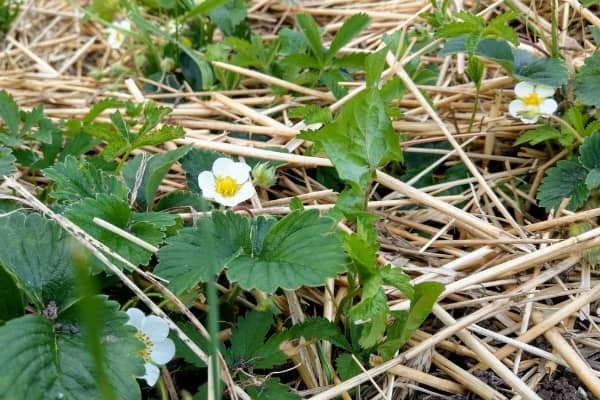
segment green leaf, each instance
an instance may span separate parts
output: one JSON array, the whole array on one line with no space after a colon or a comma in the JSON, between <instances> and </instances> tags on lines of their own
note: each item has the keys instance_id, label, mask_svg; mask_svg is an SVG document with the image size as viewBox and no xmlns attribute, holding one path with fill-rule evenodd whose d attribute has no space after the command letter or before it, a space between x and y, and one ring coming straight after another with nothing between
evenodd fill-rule
<instances>
[{"instance_id":1,"label":"green leaf","mask_svg":"<svg viewBox=\"0 0 600 400\"><path fill-rule=\"evenodd\" d=\"M181 158L180 162L186 174L186 178L189 191L200 194L202 193L198 185L198 176L203 171L211 171L214 161L218 158L223 156L218 153L211 151L193 148L185 155Z\"/></svg>"},{"instance_id":2,"label":"green leaf","mask_svg":"<svg viewBox=\"0 0 600 400\"><path fill-rule=\"evenodd\" d=\"M536 145L543 142L554 139L559 139L563 134L557 129L551 126L543 126L536 129L533 129L526 132L519 136L519 138L515 141L514 146L520 145L524 143L528 143L532 145Z\"/></svg>"},{"instance_id":3,"label":"green leaf","mask_svg":"<svg viewBox=\"0 0 600 400\"><path fill-rule=\"evenodd\" d=\"M468 60L467 71L466 71L469 77L474 83L476 88L479 89L483 78L484 68L484 64L480 61L478 57L471 55Z\"/></svg>"},{"instance_id":4,"label":"green leaf","mask_svg":"<svg viewBox=\"0 0 600 400\"><path fill-rule=\"evenodd\" d=\"M176 353L178 357L182 357L186 362L198 368L205 368L206 364L193 352L190 349L178 336L172 337L176 347ZM188 322L177 324L187 336L206 353L210 352L211 343L205 338L202 335L195 326Z\"/></svg>"},{"instance_id":5,"label":"green leaf","mask_svg":"<svg viewBox=\"0 0 600 400\"><path fill-rule=\"evenodd\" d=\"M389 309L387 303L387 298L383 289L379 288L374 296L362 299L361 302L354 306L350 311L350 317L353 323L363 326L362 327L359 343L363 348L369 348L377 344L381 339L385 331Z\"/></svg>"},{"instance_id":6,"label":"green leaf","mask_svg":"<svg viewBox=\"0 0 600 400\"><path fill-rule=\"evenodd\" d=\"M288 114L290 118L302 118L306 124L321 123L330 123L333 119L330 108L326 107L321 107L317 105L313 104L309 104L291 109Z\"/></svg>"},{"instance_id":7,"label":"green leaf","mask_svg":"<svg viewBox=\"0 0 600 400\"><path fill-rule=\"evenodd\" d=\"M332 41L325 58L325 64L329 63L335 56L337 52L347 44L369 24L370 20L367 14L361 13L352 16L347 20L344 23L340 28Z\"/></svg>"},{"instance_id":8,"label":"green leaf","mask_svg":"<svg viewBox=\"0 0 600 400\"><path fill-rule=\"evenodd\" d=\"M386 65L385 58L388 52L388 48L384 48L368 55L365 60L365 78L367 87L371 87L377 84Z\"/></svg>"},{"instance_id":9,"label":"green leaf","mask_svg":"<svg viewBox=\"0 0 600 400\"><path fill-rule=\"evenodd\" d=\"M5 123L8 129L8 134L12 136L17 136L19 132L20 115L18 106L11 94L4 90L0 90L0 117ZM2 132L0 129L0 133Z\"/></svg>"},{"instance_id":10,"label":"green leaf","mask_svg":"<svg viewBox=\"0 0 600 400\"><path fill-rule=\"evenodd\" d=\"M600 105L600 52L596 51L592 56L586 58L584 65L576 74L574 80L574 93L578 101L579 101L586 105L596 106Z\"/></svg>"},{"instance_id":11,"label":"green leaf","mask_svg":"<svg viewBox=\"0 0 600 400\"><path fill-rule=\"evenodd\" d=\"M509 42L516 46L519 43L518 36L515 30L511 27L510 23L517 15L513 12L509 12L497 16L493 18L488 22L487 26L483 29L482 34L483 37L501 38L505 39Z\"/></svg>"},{"instance_id":12,"label":"green leaf","mask_svg":"<svg viewBox=\"0 0 600 400\"><path fill-rule=\"evenodd\" d=\"M50 196L61 202L68 203L78 201L84 198L92 198L99 194L110 194L121 200L127 200L128 191L124 183L115 176L107 173L82 159L78 159L72 156L67 156L63 162L57 163L43 171L44 175L54 181L53 189L50 193Z\"/></svg>"},{"instance_id":13,"label":"green leaf","mask_svg":"<svg viewBox=\"0 0 600 400\"><path fill-rule=\"evenodd\" d=\"M60 307L70 304L75 298L73 267L71 263L71 256L70 237L54 223L36 214L26 216L21 213L15 213L0 219L0 236L3 240L0 249L0 261L11 275L15 277L17 285L21 288L32 303L40 310L53 301Z\"/></svg>"},{"instance_id":14,"label":"green leaf","mask_svg":"<svg viewBox=\"0 0 600 400\"><path fill-rule=\"evenodd\" d=\"M600 132L595 132L590 136L586 138L580 148L580 157L579 159L582 165L587 168L590 169L600 168Z\"/></svg>"},{"instance_id":15,"label":"green leaf","mask_svg":"<svg viewBox=\"0 0 600 400\"><path fill-rule=\"evenodd\" d=\"M159 200L153 210L159 211L177 209L182 209L187 212L191 210L200 211L209 211L214 207L205 199L196 193L187 191L175 191L177 192L172 192L166 195Z\"/></svg>"},{"instance_id":16,"label":"green leaf","mask_svg":"<svg viewBox=\"0 0 600 400\"><path fill-rule=\"evenodd\" d=\"M0 145L0 180L4 176L9 176L15 173L16 169L14 165L15 159L10 150L4 146Z\"/></svg>"},{"instance_id":17,"label":"green leaf","mask_svg":"<svg viewBox=\"0 0 600 400\"><path fill-rule=\"evenodd\" d=\"M586 185L589 190L591 191L595 189L599 186L600 186L600 168L595 168L589 172L585 180Z\"/></svg>"},{"instance_id":18,"label":"green leaf","mask_svg":"<svg viewBox=\"0 0 600 400\"><path fill-rule=\"evenodd\" d=\"M566 84L568 79L568 75L566 67L563 61L551 58L539 58L524 50L520 49L513 49L514 61L514 67L513 74L516 79L540 85L544 85L556 88Z\"/></svg>"},{"instance_id":19,"label":"green leaf","mask_svg":"<svg viewBox=\"0 0 600 400\"><path fill-rule=\"evenodd\" d=\"M0 327L0 346L4 349L0 354L0 362L4 367L0 379L0 399L26 399L30 400L61 399L83 400L98 399L103 395L97 390L94 364L87 347L88 336L85 325L76 307L71 307L58 315L58 319L54 322L38 315L29 315L15 319ZM108 380L117 400L138 400L141 395L135 376L143 375L143 359L137 354L144 346L134 337L135 328L125 325L127 318L125 313L118 311L118 303L107 300L105 296L97 296L102 307L94 316L102 328L100 340L104 349L103 363Z\"/></svg>"},{"instance_id":20,"label":"green leaf","mask_svg":"<svg viewBox=\"0 0 600 400\"><path fill-rule=\"evenodd\" d=\"M336 366L336 370L341 380L344 381L362 373L362 370L350 353L344 353L336 358L335 362Z\"/></svg>"},{"instance_id":21,"label":"green leaf","mask_svg":"<svg viewBox=\"0 0 600 400\"><path fill-rule=\"evenodd\" d=\"M398 289L410 300L414 299L415 295L415 290L410 281L412 279L399 268L389 265L379 270L384 284L393 286Z\"/></svg>"},{"instance_id":22,"label":"green leaf","mask_svg":"<svg viewBox=\"0 0 600 400\"><path fill-rule=\"evenodd\" d=\"M297 394L293 393L288 385L281 384L278 378L269 378L259 386L255 386L253 385L246 387L246 391L252 400L299 400L302 398Z\"/></svg>"},{"instance_id":23,"label":"green leaf","mask_svg":"<svg viewBox=\"0 0 600 400\"><path fill-rule=\"evenodd\" d=\"M318 62L321 67L324 66L324 62L323 47L321 42L321 38L320 34L319 29L314 19L311 15L305 14L300 14L296 16L296 20L307 42Z\"/></svg>"},{"instance_id":24,"label":"green leaf","mask_svg":"<svg viewBox=\"0 0 600 400\"><path fill-rule=\"evenodd\" d=\"M228 1L226 0L206 0L196 5L188 11L188 13L183 16L182 20L187 20L192 17L198 15L206 15L212 10L222 5Z\"/></svg>"},{"instance_id":25,"label":"green leaf","mask_svg":"<svg viewBox=\"0 0 600 400\"><path fill-rule=\"evenodd\" d=\"M238 26L243 22L247 15L247 2L243 0L230 0L219 7L212 10L208 13L211 19L225 35L234 35Z\"/></svg>"},{"instance_id":26,"label":"green leaf","mask_svg":"<svg viewBox=\"0 0 600 400\"><path fill-rule=\"evenodd\" d=\"M576 160L562 160L557 163L556 167L550 168L547 172L544 178L537 194L537 198L540 206L546 208L547 210L556 209L565 198L571 198L567 208L574 211L580 207L587 199L590 194L585 182L588 172L588 170Z\"/></svg>"},{"instance_id":27,"label":"green leaf","mask_svg":"<svg viewBox=\"0 0 600 400\"><path fill-rule=\"evenodd\" d=\"M248 361L256 357L261 357L258 351L263 344L273 322L273 315L269 312L249 311L244 317L239 319L237 326L231 331L231 346L227 351L226 355L229 365L233 365L241 361Z\"/></svg>"},{"instance_id":28,"label":"green leaf","mask_svg":"<svg viewBox=\"0 0 600 400\"><path fill-rule=\"evenodd\" d=\"M88 112L83 119L83 122L90 123L94 121L100 114L109 109L114 109L124 107L125 103L119 100L112 98L106 98L108 99L103 99L97 102Z\"/></svg>"},{"instance_id":29,"label":"green leaf","mask_svg":"<svg viewBox=\"0 0 600 400\"><path fill-rule=\"evenodd\" d=\"M364 91L352 98L344 107L334 122L323 127L317 131L305 131L299 136L305 139L312 140L322 145L325 151L334 164L338 173L341 178L361 191L366 192L376 168L384 165L390 161L403 159L399 143L399 138L392 126L390 119L385 110L385 104L377 90L373 88Z\"/></svg>"},{"instance_id":30,"label":"green leaf","mask_svg":"<svg viewBox=\"0 0 600 400\"><path fill-rule=\"evenodd\" d=\"M175 236L168 239L166 245L160 248L158 253L159 263L153 272L169 281L169 288L177 293L190 288L201 282L205 282L214 278L243 248L250 249L250 226L247 219L232 212L223 213L215 211L210 218L203 218L198 221L196 227L183 229Z\"/></svg>"},{"instance_id":31,"label":"green leaf","mask_svg":"<svg viewBox=\"0 0 600 400\"><path fill-rule=\"evenodd\" d=\"M337 235L332 230L333 220L326 217L320 217L318 210L304 211L294 211L276 223L265 236L262 244L261 251L257 254L243 254L230 261L228 266L227 275L230 280L239 283L241 287L248 290L255 288L271 294L279 288L296 289L301 286L321 286L326 278L334 277L345 269L345 256L340 242Z\"/></svg>"},{"instance_id":32,"label":"green leaf","mask_svg":"<svg viewBox=\"0 0 600 400\"><path fill-rule=\"evenodd\" d=\"M0 326L5 322L17 317L23 315L25 307L21 293L12 276L11 276L0 263L0 293L3 293L0 297Z\"/></svg>"},{"instance_id":33,"label":"green leaf","mask_svg":"<svg viewBox=\"0 0 600 400\"><path fill-rule=\"evenodd\" d=\"M255 351L256 356L249 362L256 368L267 369L283 363L287 360L287 357L280 349L282 343L288 341L298 339L302 337L309 341L313 339L322 340L327 340L337 347L350 352L351 347L347 340L336 325L329 321L323 318L307 318L304 322L294 325L287 330L276 334L272 336L261 346Z\"/></svg>"},{"instance_id":34,"label":"green leaf","mask_svg":"<svg viewBox=\"0 0 600 400\"><path fill-rule=\"evenodd\" d=\"M388 338L378 349L380 353L387 359L392 358L395 352L409 340L412 335L429 315L437 299L444 289L443 285L437 282L423 282L414 286L414 297L411 301L409 310L395 313L398 318L388 331Z\"/></svg>"},{"instance_id":35,"label":"green leaf","mask_svg":"<svg viewBox=\"0 0 600 400\"><path fill-rule=\"evenodd\" d=\"M127 201L108 194L100 194L93 198L86 198L70 205L64 214L74 223L117 253L135 265L145 265L150 261L151 252L92 222L95 217L105 220L113 225L126 231L155 246L159 245L164 236L161 227L145 221L137 222L133 221L133 214L130 210ZM96 268L102 268L100 262L95 262ZM124 268L123 264L115 260L116 265Z\"/></svg>"},{"instance_id":36,"label":"green leaf","mask_svg":"<svg viewBox=\"0 0 600 400\"><path fill-rule=\"evenodd\" d=\"M170 151L153 155L141 154L128 161L124 166L121 173L126 184L133 196L136 196L136 200L139 206L144 209L150 209L153 203L154 197L158 188L164 177L168 172L173 164L190 151L191 146L184 146ZM136 187L138 191L135 195L133 192Z\"/></svg>"}]
</instances>

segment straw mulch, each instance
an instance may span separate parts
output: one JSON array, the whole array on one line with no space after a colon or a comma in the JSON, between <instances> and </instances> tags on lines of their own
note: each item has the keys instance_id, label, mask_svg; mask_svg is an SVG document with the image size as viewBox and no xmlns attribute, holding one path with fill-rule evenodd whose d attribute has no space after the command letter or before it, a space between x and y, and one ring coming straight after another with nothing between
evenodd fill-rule
<instances>
[{"instance_id":1,"label":"straw mulch","mask_svg":"<svg viewBox=\"0 0 600 400\"><path fill-rule=\"evenodd\" d=\"M486 74L472 131L467 133L476 91L466 76L463 56L421 56L422 64L436 64L441 72L435 85L416 86L401 67L415 55L389 61L388 77L398 74L409 90L399 103L405 115L393 125L403 138L404 155L443 155L430 169L463 163L471 171L468 178L418 188L380 170L368 207L382 217L378 224L381 246L380 261L398 264L417 281L438 280L447 286L431 317L396 358L383 364L374 357L359 376L331 387L323 387L323 372L317 359L309 352L303 377L287 383L301 388L301 395L315 399L350 398L348 391L361 384L370 388L364 398L471 399L548 398L600 398L598 371L600 285L597 271L583 257L585 249L600 245L598 228L571 238L568 226L577 221L589 221L594 227L599 208L572 213L562 208L546 219L535 205L535 193L546 170L568 154L566 150L549 159L548 153L525 146L513 147L513 141L530 127L506 116L514 81L494 64L486 64ZM131 55L107 48L101 26L82 21L82 14L61 0L29 1L6 38L0 53L0 87L9 90L24 108L44 103L47 114L54 118L82 117L99 98L114 97L137 100L177 100L169 121L186 129L186 137L164 146L167 150L184 143L233 155L286 161L279 170L277 185L252 200L252 214L286 214L288 201L297 196L308 207L326 211L334 205L336 193L314 180L314 168L332 166L328 158L302 155L307 143L294 137L305 125L289 121L287 110L302 104L322 104L336 111L347 98L337 101L322 88L305 89L249 70L223 64L218 67L235 70L243 76L242 89L226 92L146 94L140 89L151 82L132 71L127 80L94 80L87 75L117 62L128 67ZM260 0L250 2L250 22L254 31L263 33L267 41L283 24L293 26L296 13L311 13L325 29L328 41L347 17L360 11L370 14L373 23L344 51L377 49L384 33L425 26L418 14L431 8L428 0L386 1L301 1L300 5ZM600 27L600 21L591 13L581 12L575 1L560 1L558 12L560 47L570 65L578 65L594 50L584 26L591 24ZM319 288L303 289L280 300L296 321L304 317L300 303L310 310L321 310L326 318L332 318L337 304L346 292L346 281L343 277L327 283L332 292ZM532 39L533 28L541 35L550 35L549 2L512 0L512 4L528 17L529 26L519 26L522 41L536 51L545 51L543 44ZM181 169L175 166L161 186L162 194L187 187ZM481 1L484 17L507 10L503 1ZM232 131L271 136L268 142L240 139L227 134ZM389 305L395 310L406 306L399 292L388 290ZM426 145L450 140L452 150L433 149ZM285 87L296 95L277 96L271 85ZM43 180L24 176L20 182L31 188ZM453 9L471 8L473 1L453 1ZM269 151L264 146L285 146L292 154ZM361 82L348 82L351 96L359 90ZM455 194L442 193L452 188L462 188ZM423 93L434 102L431 108ZM150 153L165 149L147 148ZM523 191L524 181L531 185Z\"/></svg>"}]
</instances>

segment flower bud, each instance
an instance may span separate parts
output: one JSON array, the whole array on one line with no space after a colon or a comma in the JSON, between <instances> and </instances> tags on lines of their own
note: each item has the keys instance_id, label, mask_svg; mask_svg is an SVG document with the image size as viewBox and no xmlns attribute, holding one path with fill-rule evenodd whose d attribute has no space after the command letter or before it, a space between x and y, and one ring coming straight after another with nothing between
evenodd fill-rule
<instances>
[{"instance_id":1,"label":"flower bud","mask_svg":"<svg viewBox=\"0 0 600 400\"><path fill-rule=\"evenodd\" d=\"M268 188L275 184L276 180L275 168L271 166L268 162L263 162L255 165L252 171L253 181L256 186L260 186L264 188Z\"/></svg>"}]
</instances>

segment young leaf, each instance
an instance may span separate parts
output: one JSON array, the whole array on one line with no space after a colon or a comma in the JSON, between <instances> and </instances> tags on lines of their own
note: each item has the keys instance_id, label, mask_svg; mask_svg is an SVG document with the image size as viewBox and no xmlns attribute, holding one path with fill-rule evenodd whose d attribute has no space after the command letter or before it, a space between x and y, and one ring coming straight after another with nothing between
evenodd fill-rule
<instances>
[{"instance_id":1,"label":"young leaf","mask_svg":"<svg viewBox=\"0 0 600 400\"><path fill-rule=\"evenodd\" d=\"M596 51L593 55L585 59L584 66L576 73L574 80L574 94L579 101L586 105L596 106L600 105L600 52Z\"/></svg>"},{"instance_id":2,"label":"young leaf","mask_svg":"<svg viewBox=\"0 0 600 400\"><path fill-rule=\"evenodd\" d=\"M310 286L318 286L323 284L326 278L333 277L345 269L345 256L340 242L337 235L332 230L332 220L325 217L320 217L318 210L304 211L294 211L276 223L264 237L264 242L255 248L261 249L255 254L245 253L230 261L228 265L227 276L232 281L238 282L243 289L251 289L256 288L268 293L272 293L279 288L295 289L303 285Z\"/></svg>"},{"instance_id":3,"label":"young leaf","mask_svg":"<svg viewBox=\"0 0 600 400\"><path fill-rule=\"evenodd\" d=\"M162 180L174 163L190 151L191 146L183 146L171 151L161 153L153 155L139 155L127 162L124 166L121 172L124 180L132 195L136 196L137 202L140 207L147 210L151 208L156 192ZM132 193L137 187L137 194Z\"/></svg>"},{"instance_id":4,"label":"young leaf","mask_svg":"<svg viewBox=\"0 0 600 400\"><path fill-rule=\"evenodd\" d=\"M184 228L175 236L166 240L167 244L158 251L159 265L155 268L154 273L168 280L170 289L177 293L190 288L201 282L205 282L213 278L243 249L250 249L250 227L247 219L231 212L226 213L214 212L210 218L199 219L195 228Z\"/></svg>"},{"instance_id":5,"label":"young leaf","mask_svg":"<svg viewBox=\"0 0 600 400\"><path fill-rule=\"evenodd\" d=\"M14 213L0 219L0 236L3 240L0 249L0 262L11 275L15 277L17 285L23 290L27 298L40 310L53 301L60 307L70 304L75 299L73 267L71 263L71 256L68 235L54 223L36 214L27 216L22 213Z\"/></svg>"},{"instance_id":6,"label":"young leaf","mask_svg":"<svg viewBox=\"0 0 600 400\"><path fill-rule=\"evenodd\" d=\"M235 35L237 29L247 16L247 2L243 0L229 0L224 4L212 10L208 13L211 19L219 28L227 36Z\"/></svg>"},{"instance_id":7,"label":"young leaf","mask_svg":"<svg viewBox=\"0 0 600 400\"><path fill-rule=\"evenodd\" d=\"M367 14L361 13L360 14L356 14L349 18L341 27L336 34L327 52L325 59L325 64L329 63L335 57L336 53L348 43L354 37L358 34L369 24L370 20Z\"/></svg>"},{"instance_id":8,"label":"young leaf","mask_svg":"<svg viewBox=\"0 0 600 400\"><path fill-rule=\"evenodd\" d=\"M321 144L329 157L333 162L338 173L341 178L361 191L366 192L376 168L381 166L392 160L402 160L402 155L399 143L399 139L392 126L390 119L385 110L385 105L378 91L373 88L364 91L352 98L343 108L341 112L333 123L326 125L317 131L305 131L300 136L305 139L311 140Z\"/></svg>"},{"instance_id":9,"label":"young leaf","mask_svg":"<svg viewBox=\"0 0 600 400\"><path fill-rule=\"evenodd\" d=\"M318 26L312 16L307 14L300 14L296 16L296 20L305 38L307 43L310 47L314 56L317 59L319 66L324 67L324 62L323 47L321 41L321 37Z\"/></svg>"},{"instance_id":10,"label":"young leaf","mask_svg":"<svg viewBox=\"0 0 600 400\"><path fill-rule=\"evenodd\" d=\"M588 171L581 163L575 160L562 160L557 163L556 167L550 168L547 172L544 178L537 194L537 198L540 206L546 208L547 210L556 209L565 198L571 198L567 208L574 211L580 207L587 199L590 193L585 183Z\"/></svg>"},{"instance_id":11,"label":"young leaf","mask_svg":"<svg viewBox=\"0 0 600 400\"><path fill-rule=\"evenodd\" d=\"M11 94L4 90L0 91L0 117L5 123L8 129L7 133L11 136L17 136L19 133L19 125L20 121L19 112L19 108ZM0 133L2 133L2 129L0 129ZM0 142L2 141L0 138Z\"/></svg>"},{"instance_id":12,"label":"young leaf","mask_svg":"<svg viewBox=\"0 0 600 400\"><path fill-rule=\"evenodd\" d=\"M479 89L483 78L484 68L484 64L480 61L478 57L471 55L468 60L467 73L469 77L474 83L476 88Z\"/></svg>"},{"instance_id":13,"label":"young leaf","mask_svg":"<svg viewBox=\"0 0 600 400\"><path fill-rule=\"evenodd\" d=\"M367 87L371 87L377 84L386 65L385 58L388 52L388 48L384 48L368 55L365 60L365 78Z\"/></svg>"},{"instance_id":14,"label":"young leaf","mask_svg":"<svg viewBox=\"0 0 600 400\"><path fill-rule=\"evenodd\" d=\"M513 49L514 61L514 66L513 75L517 80L529 82L535 84L548 86L556 88L561 86L567 83L568 77L566 66L561 60L550 58L538 58L525 50L519 49Z\"/></svg>"},{"instance_id":15,"label":"young leaf","mask_svg":"<svg viewBox=\"0 0 600 400\"><path fill-rule=\"evenodd\" d=\"M0 354L0 362L4 366L0 382L0 399L26 399L30 400L59 399L85 400L103 398L96 385L95 365L88 349L88 333L75 304L64 311L60 309L57 319L53 321L38 315L29 315L12 320L0 327L0 345L3 350ZM118 311L118 303L107 300L105 296L97 296L102 308L92 316L101 327L101 341L104 351L103 363L109 383L117 399L125 400L136 400L142 397L135 376L142 375L144 371L142 358L138 355L144 345L134 337L135 328L125 325L127 318L125 313Z\"/></svg>"},{"instance_id":16,"label":"young leaf","mask_svg":"<svg viewBox=\"0 0 600 400\"><path fill-rule=\"evenodd\" d=\"M369 348L377 344L381 339L385 331L389 309L387 303L387 298L383 289L379 288L374 296L362 299L361 302L354 306L350 311L350 315L352 323L361 325L362 327L359 343L363 348Z\"/></svg>"},{"instance_id":17,"label":"young leaf","mask_svg":"<svg viewBox=\"0 0 600 400\"><path fill-rule=\"evenodd\" d=\"M388 338L378 349L383 356L388 359L394 356L395 351L405 344L415 331L420 326L430 313L438 297L444 291L444 286L437 282L423 282L414 286L414 297L411 301L410 310L396 313L397 320L388 331Z\"/></svg>"},{"instance_id":18,"label":"young leaf","mask_svg":"<svg viewBox=\"0 0 600 400\"><path fill-rule=\"evenodd\" d=\"M384 284L393 286L401 291L408 299L413 300L415 296L415 290L410 281L412 279L399 268L389 265L379 270Z\"/></svg>"},{"instance_id":19,"label":"young leaf","mask_svg":"<svg viewBox=\"0 0 600 400\"><path fill-rule=\"evenodd\" d=\"M0 180L4 176L9 176L16 172L16 169L14 165L15 159L10 150L4 146L0 145Z\"/></svg>"},{"instance_id":20,"label":"young leaf","mask_svg":"<svg viewBox=\"0 0 600 400\"><path fill-rule=\"evenodd\" d=\"M50 196L61 202L70 203L78 201L85 198L93 198L98 194L110 194L121 200L126 200L128 193L127 188L124 183L115 176L107 173L84 160L80 160L72 156L67 156L64 161L46 169L42 173L55 182L52 190Z\"/></svg>"},{"instance_id":21,"label":"young leaf","mask_svg":"<svg viewBox=\"0 0 600 400\"><path fill-rule=\"evenodd\" d=\"M335 362L336 366L336 370L341 380L345 381L363 372L362 370L350 353L344 353L336 358Z\"/></svg>"},{"instance_id":22,"label":"young leaf","mask_svg":"<svg viewBox=\"0 0 600 400\"><path fill-rule=\"evenodd\" d=\"M533 129L526 132L519 136L519 138L515 141L514 146L520 145L524 143L528 143L531 145L536 145L543 142L554 139L559 139L562 135L561 131L551 126L543 126L536 129Z\"/></svg>"}]
</instances>

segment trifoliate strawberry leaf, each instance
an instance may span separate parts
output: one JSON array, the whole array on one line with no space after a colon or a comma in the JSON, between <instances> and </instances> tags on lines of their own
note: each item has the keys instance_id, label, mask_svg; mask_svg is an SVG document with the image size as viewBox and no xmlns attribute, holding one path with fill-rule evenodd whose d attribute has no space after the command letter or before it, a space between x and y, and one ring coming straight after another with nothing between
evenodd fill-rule
<instances>
[{"instance_id":1,"label":"trifoliate strawberry leaf","mask_svg":"<svg viewBox=\"0 0 600 400\"><path fill-rule=\"evenodd\" d=\"M184 228L175 236L168 239L166 244L158 251L159 264L153 272L159 276L168 280L170 289L177 293L190 288L201 282L205 282L212 279L243 249L250 251L250 226L247 219L231 212L226 213L214 212L210 218L203 218L198 221L196 227Z\"/></svg>"},{"instance_id":2,"label":"trifoliate strawberry leaf","mask_svg":"<svg viewBox=\"0 0 600 400\"><path fill-rule=\"evenodd\" d=\"M363 91L351 99L344 107L333 123L326 125L317 131L304 131L300 136L305 139L314 141L322 145L325 151L333 163L340 177L351 185L363 192L367 190L376 168L385 165L388 161L402 160L402 154L399 143L400 139L394 130L382 99L377 89L372 88Z\"/></svg>"},{"instance_id":3,"label":"trifoliate strawberry leaf","mask_svg":"<svg viewBox=\"0 0 600 400\"><path fill-rule=\"evenodd\" d=\"M137 204L142 208L147 210L151 208L156 192L164 177L170 169L173 164L187 153L192 148L189 146L184 146L174 150L153 155L139 155L127 162L122 169L121 173L132 195L136 197ZM137 193L132 193L135 189Z\"/></svg>"},{"instance_id":4,"label":"trifoliate strawberry leaf","mask_svg":"<svg viewBox=\"0 0 600 400\"><path fill-rule=\"evenodd\" d=\"M102 170L82 159L78 159L72 156L67 156L63 162L58 163L42 171L46 176L54 181L54 185L52 190L50 196L61 202L68 203L74 202L86 198L93 198L98 194L110 194L121 200L126 200L128 193L127 188L123 182L115 176L108 173Z\"/></svg>"},{"instance_id":5,"label":"trifoliate strawberry leaf","mask_svg":"<svg viewBox=\"0 0 600 400\"><path fill-rule=\"evenodd\" d=\"M4 176L9 176L13 174L16 170L15 165L14 167L15 158L9 149L0 145L0 180Z\"/></svg>"},{"instance_id":6,"label":"trifoliate strawberry leaf","mask_svg":"<svg viewBox=\"0 0 600 400\"><path fill-rule=\"evenodd\" d=\"M111 224L126 231L155 246L159 245L165 235L161 227L152 223L144 221L136 222L127 202L114 196L106 194L101 194L93 198L86 198L69 206L65 213L71 221L114 251L135 265L146 265L150 259L151 253L143 248L100 226L93 222L94 217L102 219ZM95 272L101 269L100 262L94 262ZM124 268L123 264L115 260L117 266Z\"/></svg>"},{"instance_id":7,"label":"trifoliate strawberry leaf","mask_svg":"<svg viewBox=\"0 0 600 400\"><path fill-rule=\"evenodd\" d=\"M396 317L394 324L388 329L386 341L378 347L379 353L387 359L392 358L395 352L409 340L412 335L429 315L438 297L444 291L444 286L437 282L424 282L414 286L414 296L411 302L409 310L394 313Z\"/></svg>"},{"instance_id":8,"label":"trifoliate strawberry leaf","mask_svg":"<svg viewBox=\"0 0 600 400\"><path fill-rule=\"evenodd\" d=\"M98 389L96 378L96 367L88 350L88 342L90 338L77 303L60 313L54 321L39 315L29 315L12 320L0 327L0 362L3 367L3 372L0 376L0 398L37 400L56 399L83 400L104 398ZM102 364L111 392L111 398L122 400L136 400L142 397L135 376L143 375L143 361L138 353L144 347L135 337L135 328L125 325L127 318L125 313L118 311L118 303L108 300L103 296L94 297L101 306L93 316L100 327L100 339L103 350Z\"/></svg>"},{"instance_id":9,"label":"trifoliate strawberry leaf","mask_svg":"<svg viewBox=\"0 0 600 400\"><path fill-rule=\"evenodd\" d=\"M302 398L297 394L292 392L289 386L280 383L278 378L270 378L257 387L253 385L246 387L246 391L252 400L299 400Z\"/></svg>"},{"instance_id":10,"label":"trifoliate strawberry leaf","mask_svg":"<svg viewBox=\"0 0 600 400\"><path fill-rule=\"evenodd\" d=\"M326 217L320 217L318 211L312 210L303 212L295 211L279 221L272 227L264 237L260 252L256 254L244 253L230 261L228 265L227 275L230 280L237 282L245 289L251 289L255 288L270 293L280 288L295 289L303 285L310 286L321 286L326 278L334 277L345 269L345 263L346 259L339 238L332 230L333 220Z\"/></svg>"},{"instance_id":11,"label":"trifoliate strawberry leaf","mask_svg":"<svg viewBox=\"0 0 600 400\"><path fill-rule=\"evenodd\" d=\"M590 171L589 172L585 180L585 183L587 187L590 191L596 189L599 185L600 187L600 168L597 168Z\"/></svg>"},{"instance_id":12,"label":"trifoliate strawberry leaf","mask_svg":"<svg viewBox=\"0 0 600 400\"><path fill-rule=\"evenodd\" d=\"M521 49L513 49L514 61L514 66L513 75L517 80L528 82L535 84L548 86L556 88L561 86L567 83L568 77L567 69L563 61L553 58L537 57L526 51Z\"/></svg>"},{"instance_id":13,"label":"trifoliate strawberry leaf","mask_svg":"<svg viewBox=\"0 0 600 400\"><path fill-rule=\"evenodd\" d=\"M40 310L53 301L60 307L68 304L75 299L73 267L71 263L71 256L70 237L54 223L36 214L27 216L21 213L15 213L0 219L0 237L2 237L2 246L0 246L0 262L15 279L18 287L22 289L28 299Z\"/></svg>"},{"instance_id":14,"label":"trifoliate strawberry leaf","mask_svg":"<svg viewBox=\"0 0 600 400\"><path fill-rule=\"evenodd\" d=\"M593 169L600 168L600 131L594 133L590 136L586 138L580 148L580 155L579 160L583 166L590 170Z\"/></svg>"},{"instance_id":15,"label":"trifoliate strawberry leaf","mask_svg":"<svg viewBox=\"0 0 600 400\"><path fill-rule=\"evenodd\" d=\"M596 51L592 56L586 58L584 65L576 74L574 80L574 93L578 101L579 101L586 105L596 106L600 105L600 52Z\"/></svg>"},{"instance_id":16,"label":"trifoliate strawberry leaf","mask_svg":"<svg viewBox=\"0 0 600 400\"><path fill-rule=\"evenodd\" d=\"M567 208L570 210L576 210L586 201L590 193L585 183L588 171L581 163L575 160L564 160L558 162L556 167L550 168L544 178L537 194L537 198L540 206L546 208L547 210L556 209L565 198L571 198Z\"/></svg>"}]
</instances>

